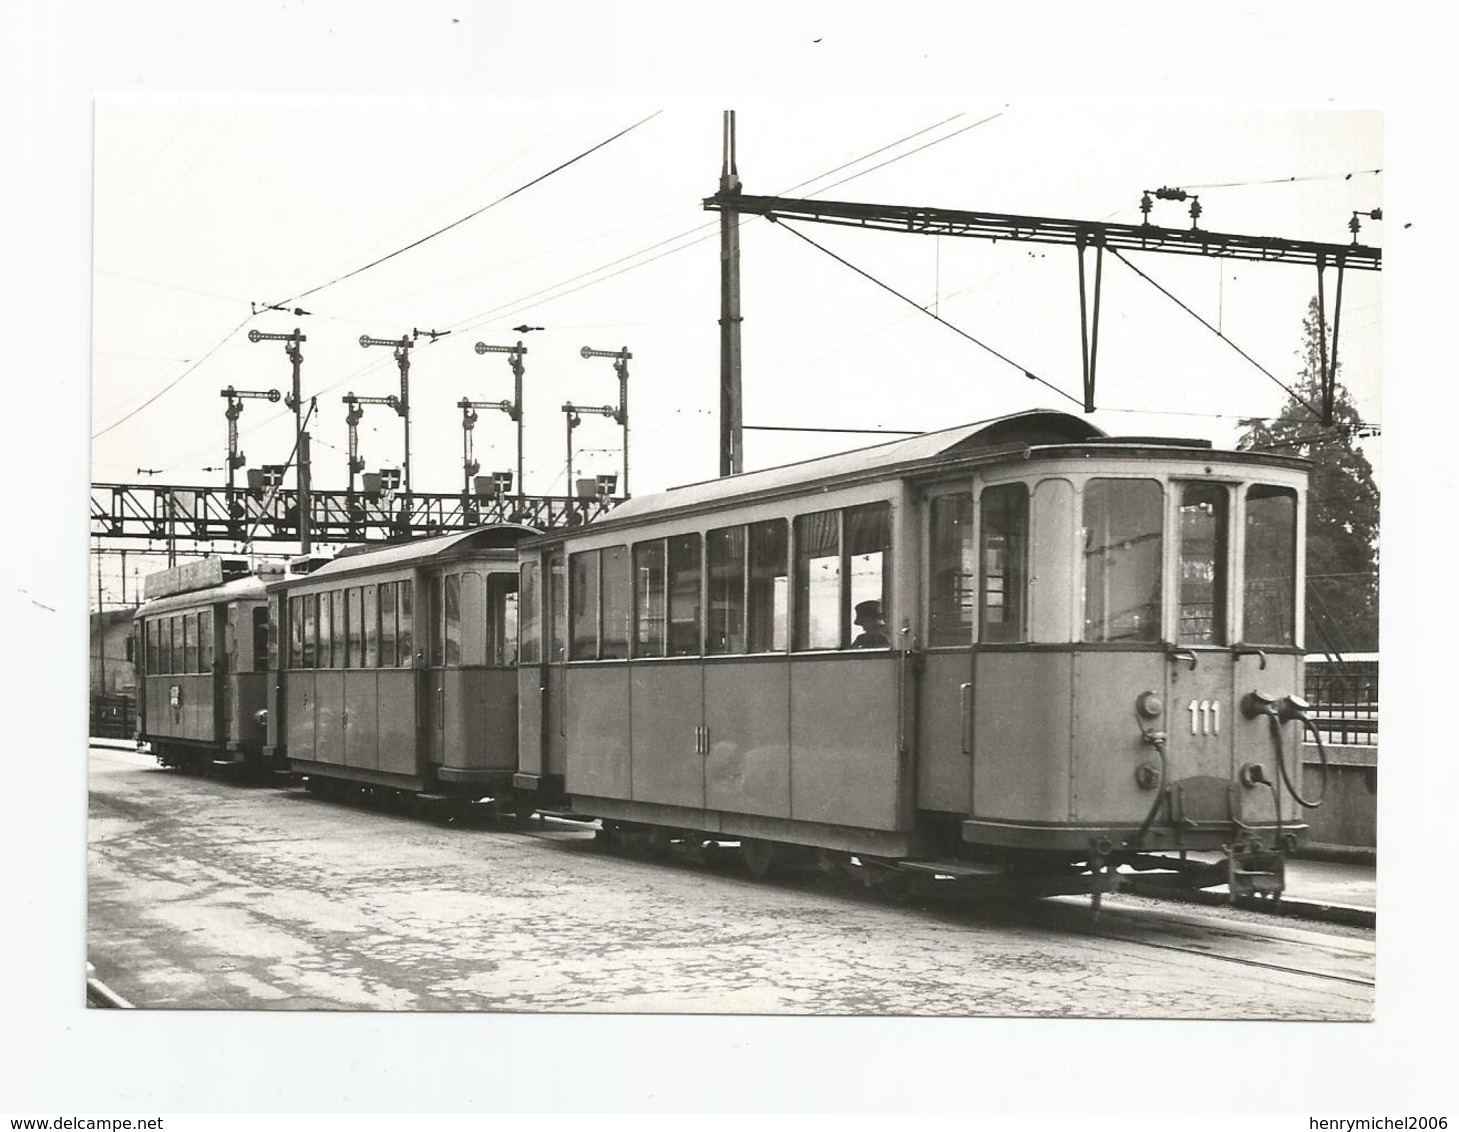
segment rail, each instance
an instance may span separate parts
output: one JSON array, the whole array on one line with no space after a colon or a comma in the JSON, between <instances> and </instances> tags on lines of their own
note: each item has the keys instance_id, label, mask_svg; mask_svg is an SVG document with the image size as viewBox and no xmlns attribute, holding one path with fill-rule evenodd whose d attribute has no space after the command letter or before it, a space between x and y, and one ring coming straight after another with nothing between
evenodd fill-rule
<instances>
[{"instance_id":1,"label":"rail","mask_svg":"<svg viewBox=\"0 0 1459 1132\"><path fill-rule=\"evenodd\" d=\"M1378 743L1378 680L1377 665L1354 665L1350 671L1314 671L1314 665L1309 665L1305 680L1305 697L1311 706L1309 716L1328 744L1372 746Z\"/></svg>"}]
</instances>

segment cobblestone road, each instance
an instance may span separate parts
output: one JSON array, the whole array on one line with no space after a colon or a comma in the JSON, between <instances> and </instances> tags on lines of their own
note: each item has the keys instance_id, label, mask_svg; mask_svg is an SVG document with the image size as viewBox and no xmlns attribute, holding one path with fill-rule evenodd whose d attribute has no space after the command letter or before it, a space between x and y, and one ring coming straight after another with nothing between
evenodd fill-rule
<instances>
[{"instance_id":1,"label":"cobblestone road","mask_svg":"<svg viewBox=\"0 0 1459 1132\"><path fill-rule=\"evenodd\" d=\"M88 951L101 979L141 1007L1033 1016L1366 1019L1372 1012L1373 989L1117 940L1090 938L947 911L887 905L859 896L798 885L755 884L733 869L705 869L605 856L573 832L528 836L502 828L464 828L320 801L301 790L243 786L168 773L129 751L91 751Z\"/></svg>"}]
</instances>

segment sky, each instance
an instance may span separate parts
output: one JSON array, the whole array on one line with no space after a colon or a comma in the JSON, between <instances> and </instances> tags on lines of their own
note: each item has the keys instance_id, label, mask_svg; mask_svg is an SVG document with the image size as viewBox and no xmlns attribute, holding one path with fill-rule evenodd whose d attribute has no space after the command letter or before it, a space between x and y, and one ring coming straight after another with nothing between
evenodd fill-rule
<instances>
[{"instance_id":1,"label":"sky","mask_svg":"<svg viewBox=\"0 0 1459 1132\"><path fill-rule=\"evenodd\" d=\"M524 484L532 494L566 494L564 402L602 406L618 399L611 361L580 358L580 348L630 349L630 481L636 495L718 474L718 218L701 207L720 175L722 105L686 97L379 101L251 99L196 101L113 96L96 102L92 306L92 480L221 485L227 449L222 388L288 391L289 363L279 342L250 343L247 331L305 332L303 396L315 399L312 482L323 489L347 485L346 393L380 397L399 390L392 350L358 346L360 334L393 339L416 329L452 332L411 352L412 464L416 490L456 491L464 481L460 401L510 398L511 372L503 355L476 355L474 343L526 344ZM1383 205L1383 116L1367 110L1167 109L1129 105L1051 106L1031 99L737 98L737 165L746 192L1138 223L1142 191L1172 185L1199 194L1206 230L1345 242L1349 217ZM1077 260L1072 248L795 225L826 253L760 217L741 220L744 423L755 426L930 430L1038 406L1078 411L1081 374ZM1111 255L1103 271L1096 423L1111 433L1197 435L1229 447L1243 417L1277 414L1296 371L1302 319L1317 282L1312 267L1135 253L1128 259L1226 336L1225 340ZM1377 273L1348 272L1342 313L1341 372L1365 421L1381 427L1381 279ZM744 447L749 470L877 441L875 436L748 430ZM282 406L249 399L238 424L249 467L289 460L293 417ZM622 431L603 416L586 416L574 436L574 474L620 471ZM358 445L368 471L402 464L402 422L387 406L366 407ZM505 414L484 411L474 432L482 470L514 467L514 429ZM1189 227L1186 205L1159 201L1154 222ZM1383 223L1364 218L1363 240L1382 246ZM827 254L834 253L912 301L892 295ZM985 350L916 308L924 307L990 348ZM252 310L272 304L304 308L306 316ZM110 598L121 564L103 563ZM1376 464L1381 439L1363 442Z\"/></svg>"},{"instance_id":2,"label":"sky","mask_svg":"<svg viewBox=\"0 0 1459 1132\"><path fill-rule=\"evenodd\" d=\"M20 0L0 7L0 204L10 400L2 420L19 518L0 566L14 716L10 745L31 771L0 828L6 860L47 863L10 874L3 968L24 973L6 1003L21 1041L10 1064L37 1105L230 1108L481 1105L484 1056L529 1097L592 1106L928 1107L949 1099L926 1082L929 1066L976 1066L963 1107L1188 1110L1192 1105L1329 1114L1452 1108L1452 910L1426 897L1441 828L1432 799L1453 797L1453 762L1432 708L1453 694L1432 642L1446 648L1453 611L1436 593L1454 477L1444 430L1454 411L1443 346L1457 298L1446 252L1456 92L1440 6L1339 1L1190 8L1049 3L884 5L744 2L727 11L651 2L469 6L447 0L276 0L268 5ZM1350 1027L1139 1024L1139 1048L1269 1049L1278 1055L1222 1084L1181 1072L1210 1058L1179 1059L1131 1090L1114 1085L1129 1025L1001 1021L655 1019L393 1019L132 1017L126 1041L79 1009L73 981L84 959L85 732L88 484L161 466L171 482L222 482L223 387L282 388L289 370L278 344L248 344L247 329L291 330L294 318L249 318L249 305L300 295L483 206L652 113L657 115L617 141L439 238L305 299L305 393L319 398L318 482L344 485L343 392L380 395L393 388L388 351L359 349L358 335L460 327L415 355L416 451L421 487L459 484L459 399L507 396L505 361L472 353L474 340L508 343L521 322L548 328L527 336L528 490L550 491L563 467L560 403L613 398L611 364L578 357L580 346L630 347L634 492L715 474L717 243L653 245L715 220L699 207L718 182L720 111L739 112L739 170L747 193L780 193L941 121L944 126L803 188L808 192L968 125L981 124L824 192L824 197L1137 221L1140 190L1174 184L1198 189L1210 229L1343 241L1351 211L1383 207L1387 219L1364 227L1384 249L1384 274L1347 278L1342 375L1388 449L1364 442L1383 480L1385 770L1379 802L1384 849L1378 1021ZM742 228L746 423L928 429L1064 401L763 219ZM1077 281L1071 251L802 227L805 233L1066 390L1078 388ZM1276 412L1283 392L1168 300L1114 261L1106 263L1097 424L1111 432L1175 432L1229 443L1237 417ZM1143 256L1136 261L1280 378L1291 377L1314 273L1304 268ZM749 468L847 446L844 437L749 433ZM262 402L249 401L241 422L249 465L282 460L286 438ZM398 432L372 407L360 443L370 468L398 462ZM270 1058L268 1074L218 1075L218 1047ZM582 447L612 449L616 430L590 417L577 434ZM487 468L505 429L485 414L476 439ZM1056 1064L1064 1089L1048 1091L1038 1072Z\"/></svg>"}]
</instances>

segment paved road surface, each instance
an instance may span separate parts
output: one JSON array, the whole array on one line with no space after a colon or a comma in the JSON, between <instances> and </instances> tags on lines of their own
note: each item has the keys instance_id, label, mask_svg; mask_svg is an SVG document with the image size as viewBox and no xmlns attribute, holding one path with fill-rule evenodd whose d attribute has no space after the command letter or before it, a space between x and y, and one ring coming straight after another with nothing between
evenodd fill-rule
<instances>
[{"instance_id":1,"label":"paved road surface","mask_svg":"<svg viewBox=\"0 0 1459 1132\"><path fill-rule=\"evenodd\" d=\"M1281 970L1257 970L1202 955L1001 922L973 913L897 906L804 885L755 884L733 868L705 869L605 856L573 832L528 837L504 828L462 828L325 802L300 790L242 786L161 771L148 757L94 748L91 757L88 955L105 983L140 1007L1141 1017L1366 1019L1372 1014L1372 989Z\"/></svg>"}]
</instances>

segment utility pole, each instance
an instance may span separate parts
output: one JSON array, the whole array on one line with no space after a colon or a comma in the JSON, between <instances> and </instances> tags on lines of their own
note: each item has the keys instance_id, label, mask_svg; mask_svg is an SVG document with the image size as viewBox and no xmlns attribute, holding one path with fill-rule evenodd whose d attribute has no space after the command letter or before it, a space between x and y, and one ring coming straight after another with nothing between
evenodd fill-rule
<instances>
[{"instance_id":1,"label":"utility pole","mask_svg":"<svg viewBox=\"0 0 1459 1132\"><path fill-rule=\"evenodd\" d=\"M307 555L311 550L311 517L309 445L303 431L301 385L302 352L299 346L308 339L297 328L290 334L267 333L256 330L249 331L249 340L254 343L265 340L277 340L286 342L285 351L292 365L291 393L285 397L285 404L294 411L298 466L297 470L300 552Z\"/></svg>"},{"instance_id":2,"label":"utility pole","mask_svg":"<svg viewBox=\"0 0 1459 1132\"><path fill-rule=\"evenodd\" d=\"M720 416L720 453L719 474L723 477L743 472L742 439L742 384L739 225L739 213L733 206L734 198L740 194L741 184L737 172L735 149L735 111L724 111L723 132L723 156L718 198L722 203L721 219Z\"/></svg>"},{"instance_id":3,"label":"utility pole","mask_svg":"<svg viewBox=\"0 0 1459 1132\"><path fill-rule=\"evenodd\" d=\"M409 377L410 363L409 352L414 343L411 337L403 334L399 340L384 339L362 334L359 340L360 347L384 346L393 348L400 375L400 394L393 407L403 421L404 444L402 488L406 496L408 508L411 488Z\"/></svg>"},{"instance_id":4,"label":"utility pole","mask_svg":"<svg viewBox=\"0 0 1459 1132\"><path fill-rule=\"evenodd\" d=\"M506 413L516 424L517 461L516 466L516 493L519 499L524 498L525 490L523 468L523 388L524 366L522 359L527 351L520 340L515 346L509 347L489 345L479 341L473 346L478 356L490 353L505 353L509 355L509 363L514 375L514 400L509 403L505 401L475 405L479 407L496 408Z\"/></svg>"},{"instance_id":5,"label":"utility pole","mask_svg":"<svg viewBox=\"0 0 1459 1132\"><path fill-rule=\"evenodd\" d=\"M617 351L606 351L585 346L579 351L584 360L596 357L612 358L619 383L620 395L618 409L607 406L600 408L577 407L576 412L587 412L610 417L623 428L623 472L621 490L623 499L629 496L629 426L627 384L628 378L628 360L633 357L626 346ZM571 430L576 424L570 423L568 432L569 462L569 474L571 463ZM575 409L570 403L564 406L564 411L571 413ZM570 493L573 486L570 482L569 487Z\"/></svg>"}]
</instances>

